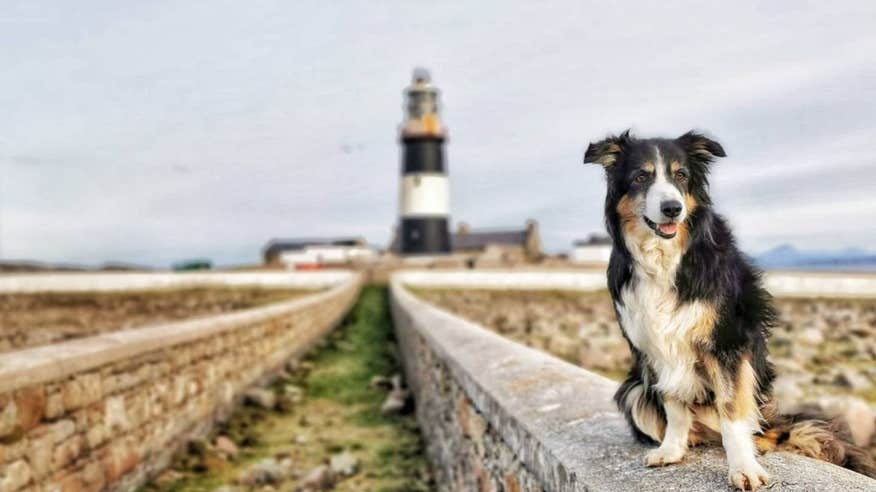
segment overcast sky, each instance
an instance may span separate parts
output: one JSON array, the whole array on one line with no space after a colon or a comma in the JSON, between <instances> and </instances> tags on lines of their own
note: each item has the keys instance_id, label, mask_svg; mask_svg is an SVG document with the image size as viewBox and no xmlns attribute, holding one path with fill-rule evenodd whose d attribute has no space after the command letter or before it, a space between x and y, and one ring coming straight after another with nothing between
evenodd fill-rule
<instances>
[{"instance_id":1,"label":"overcast sky","mask_svg":"<svg viewBox=\"0 0 876 492\"><path fill-rule=\"evenodd\" d=\"M0 257L95 263L110 260L163 265L182 258L206 256L225 264L257 260L261 246L272 236L360 235L385 247L397 216L398 156L396 130L401 117L401 93L415 65L428 66L443 94L443 114L451 136L448 150L453 218L480 227L521 226L528 217L539 219L545 244L552 252L568 249L572 240L602 229L603 179L601 169L580 164L587 142L631 126L641 136L676 136L691 128L703 129L721 141L730 156L718 163L712 183L717 208L729 217L746 249L755 253L784 242L803 248L876 247L876 11L875 2L715 2L713 7L664 1L645 4L594 2L345 2L341 1L151 2L5 2L0 19Z\"/></svg>"}]
</instances>

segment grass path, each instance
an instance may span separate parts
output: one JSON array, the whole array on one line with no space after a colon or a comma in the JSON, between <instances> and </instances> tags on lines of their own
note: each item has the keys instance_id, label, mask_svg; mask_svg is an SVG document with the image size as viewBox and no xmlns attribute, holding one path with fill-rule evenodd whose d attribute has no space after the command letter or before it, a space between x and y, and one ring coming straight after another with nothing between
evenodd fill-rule
<instances>
[{"instance_id":1,"label":"grass path","mask_svg":"<svg viewBox=\"0 0 876 492\"><path fill-rule=\"evenodd\" d=\"M231 462L221 459L209 444L192 446L176 460L175 468L147 486L146 490L168 492L212 491L223 485L234 484L240 473L253 463L272 457L278 460L291 459L296 473L304 474L324 463L332 455L346 450L359 460L359 473L339 482L333 490L344 491L414 492L431 490L427 463L423 451L423 445L413 414L385 416L379 411L386 392L368 386L373 376L388 376L400 372L389 312L386 288L366 287L342 326L328 336L323 345L306 358L291 377L276 381L271 387L278 395L289 394L288 388L300 388L304 397L298 402L279 405L285 410L268 410L247 406L241 407L229 421L219 427L209 443L219 434L229 436L242 448L239 457ZM297 484L293 478L275 486L279 490L296 490Z\"/></svg>"}]
</instances>

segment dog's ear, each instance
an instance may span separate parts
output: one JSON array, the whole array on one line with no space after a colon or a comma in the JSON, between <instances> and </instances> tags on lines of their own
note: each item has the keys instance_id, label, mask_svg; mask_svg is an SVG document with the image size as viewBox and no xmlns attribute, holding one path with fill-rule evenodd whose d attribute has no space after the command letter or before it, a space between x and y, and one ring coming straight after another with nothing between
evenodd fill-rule
<instances>
[{"instance_id":1,"label":"dog's ear","mask_svg":"<svg viewBox=\"0 0 876 492\"><path fill-rule=\"evenodd\" d=\"M595 142L589 144L584 156L584 163L594 163L599 164L608 169L616 163L619 156L630 139L629 130L627 130L618 136L610 136L601 141Z\"/></svg>"},{"instance_id":2,"label":"dog's ear","mask_svg":"<svg viewBox=\"0 0 876 492\"><path fill-rule=\"evenodd\" d=\"M692 130L677 138L676 141L691 159L707 163L711 162L717 157L726 157L726 154L722 146L717 142L693 130Z\"/></svg>"}]
</instances>

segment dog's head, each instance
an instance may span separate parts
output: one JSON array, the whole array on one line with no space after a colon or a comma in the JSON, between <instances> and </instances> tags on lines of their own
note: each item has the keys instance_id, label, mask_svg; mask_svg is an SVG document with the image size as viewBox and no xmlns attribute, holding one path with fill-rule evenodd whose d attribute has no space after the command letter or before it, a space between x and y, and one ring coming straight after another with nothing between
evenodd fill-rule
<instances>
[{"instance_id":1,"label":"dog's head","mask_svg":"<svg viewBox=\"0 0 876 492\"><path fill-rule=\"evenodd\" d=\"M641 236L653 234L668 241L684 235L685 221L699 206L706 206L710 204L707 179L709 167L716 157L726 157L725 152L720 144L698 133L691 131L675 139L636 139L627 131L618 136L611 136L601 141L589 144L583 162L601 164L606 172L608 189L606 201L606 211L610 233L615 234L614 227L619 226L624 234Z\"/></svg>"}]
</instances>

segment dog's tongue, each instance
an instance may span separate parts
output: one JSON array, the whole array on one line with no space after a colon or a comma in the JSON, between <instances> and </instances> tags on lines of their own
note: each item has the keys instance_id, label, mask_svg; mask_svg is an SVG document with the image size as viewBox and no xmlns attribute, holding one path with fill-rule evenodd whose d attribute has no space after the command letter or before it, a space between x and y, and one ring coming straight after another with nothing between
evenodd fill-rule
<instances>
[{"instance_id":1,"label":"dog's tongue","mask_svg":"<svg viewBox=\"0 0 876 492\"><path fill-rule=\"evenodd\" d=\"M677 232L677 223L667 223L665 224L660 224L657 226L660 232L666 235L671 235Z\"/></svg>"}]
</instances>

